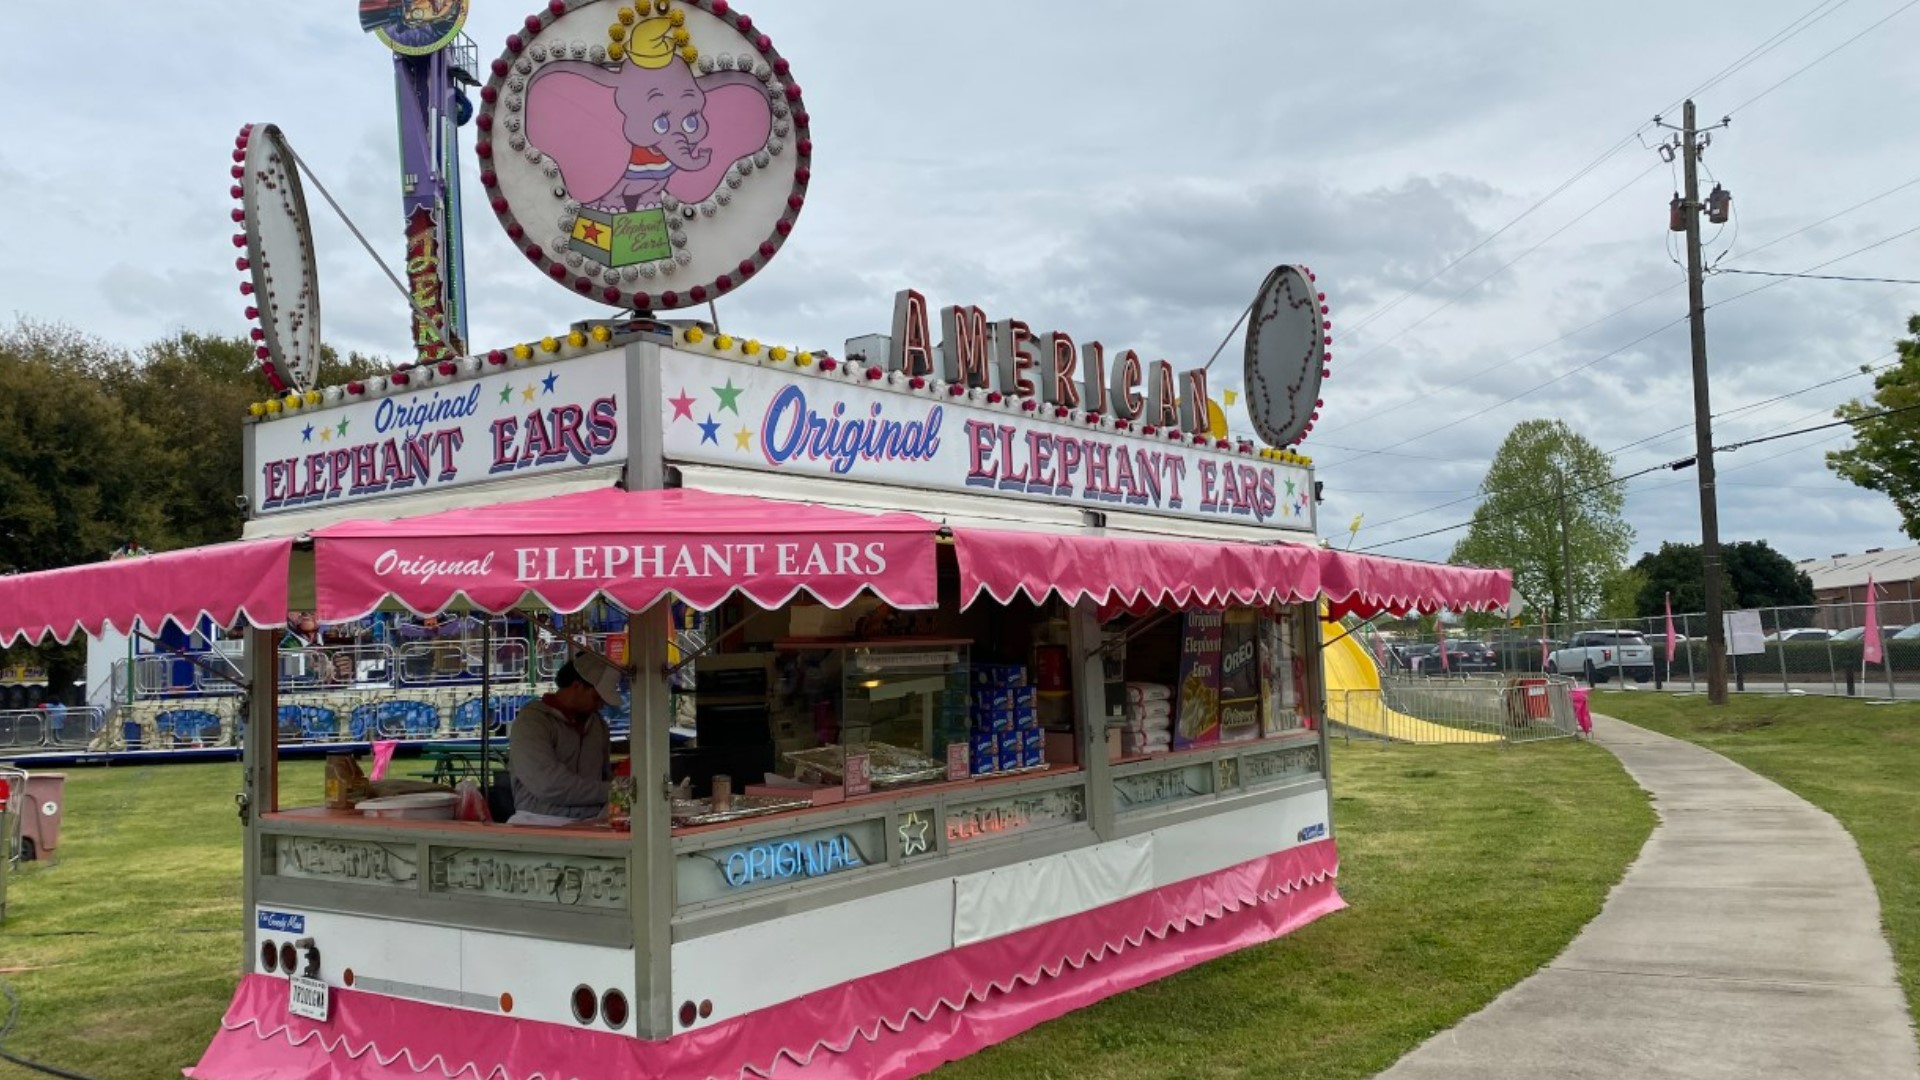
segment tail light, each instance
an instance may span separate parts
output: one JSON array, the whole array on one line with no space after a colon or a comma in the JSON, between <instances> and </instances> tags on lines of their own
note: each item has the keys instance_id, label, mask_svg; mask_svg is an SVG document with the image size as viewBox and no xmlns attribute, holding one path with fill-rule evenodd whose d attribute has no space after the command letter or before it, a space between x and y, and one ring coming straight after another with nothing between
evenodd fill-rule
<instances>
[{"instance_id":1,"label":"tail light","mask_svg":"<svg viewBox=\"0 0 1920 1080\"><path fill-rule=\"evenodd\" d=\"M600 1012L608 1027L617 1030L625 1026L629 1015L629 1006L626 996L618 989L610 989L602 995L600 1002Z\"/></svg>"},{"instance_id":2,"label":"tail light","mask_svg":"<svg viewBox=\"0 0 1920 1080\"><path fill-rule=\"evenodd\" d=\"M279 951L272 940L265 940L261 946L261 964L268 974L277 972L278 967Z\"/></svg>"},{"instance_id":3,"label":"tail light","mask_svg":"<svg viewBox=\"0 0 1920 1080\"><path fill-rule=\"evenodd\" d=\"M1603 661L1610 660L1612 657L1612 649L1602 649L1602 657Z\"/></svg>"},{"instance_id":4,"label":"tail light","mask_svg":"<svg viewBox=\"0 0 1920 1080\"><path fill-rule=\"evenodd\" d=\"M571 996L571 1006L574 1017L582 1025L592 1025L598 1014L598 998L594 990L583 983L574 989Z\"/></svg>"}]
</instances>

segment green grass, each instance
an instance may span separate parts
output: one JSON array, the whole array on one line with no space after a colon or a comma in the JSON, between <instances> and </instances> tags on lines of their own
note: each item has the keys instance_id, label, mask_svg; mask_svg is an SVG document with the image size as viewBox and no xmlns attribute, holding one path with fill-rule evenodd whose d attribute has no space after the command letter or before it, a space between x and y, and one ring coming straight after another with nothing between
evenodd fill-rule
<instances>
[{"instance_id":1,"label":"green grass","mask_svg":"<svg viewBox=\"0 0 1920 1080\"><path fill-rule=\"evenodd\" d=\"M1910 1009L1920 1023L1920 701L1881 705L1818 696L1733 695L1727 707L1715 709L1702 697L1639 693L1602 693L1592 701L1596 711L1707 747L1778 783L1833 815L1853 836L1878 891L1882 918Z\"/></svg>"},{"instance_id":2,"label":"green grass","mask_svg":"<svg viewBox=\"0 0 1920 1080\"><path fill-rule=\"evenodd\" d=\"M1336 824L1343 857L1339 888L1353 906L1276 942L1234 954L1055 1021L941 1072L954 1080L1008 1077L1367 1077L1551 959L1593 914L1647 836L1653 820L1643 796L1606 752L1565 742L1524 748L1335 746ZM73 771L71 775L61 861L14 875L9 919L0 932L0 967L25 1004L9 1050L103 1078L171 1076L198 1059L228 1001L239 970L240 830L231 802L241 779L238 765ZM318 795L319 765L295 764L286 771L286 790Z\"/></svg>"}]
</instances>

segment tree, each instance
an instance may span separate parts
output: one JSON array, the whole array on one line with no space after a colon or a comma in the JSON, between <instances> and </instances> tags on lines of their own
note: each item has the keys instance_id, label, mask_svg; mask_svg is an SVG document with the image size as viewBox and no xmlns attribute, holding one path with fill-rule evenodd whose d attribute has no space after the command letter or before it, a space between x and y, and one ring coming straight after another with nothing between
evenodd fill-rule
<instances>
[{"instance_id":1,"label":"tree","mask_svg":"<svg viewBox=\"0 0 1920 1080\"><path fill-rule=\"evenodd\" d=\"M1599 614L1601 618L1611 620L1631 619L1639 615L1638 606L1640 595L1645 589L1647 579L1644 571L1636 566L1621 568L1608 577L1602 586L1602 598Z\"/></svg>"},{"instance_id":2,"label":"tree","mask_svg":"<svg viewBox=\"0 0 1920 1080\"><path fill-rule=\"evenodd\" d=\"M1482 498L1467 534L1451 552L1451 563L1512 568L1515 593L1531 598L1550 598L1553 616L1565 621L1598 608L1604 581L1623 565L1634 534L1622 515L1624 494L1612 480L1612 459L1558 420L1540 419L1518 423L1503 442L1478 490ZM1564 493L1565 549L1571 552L1571 574L1563 558L1561 489ZM1573 596L1566 595L1571 575Z\"/></svg>"},{"instance_id":3,"label":"tree","mask_svg":"<svg viewBox=\"0 0 1920 1080\"><path fill-rule=\"evenodd\" d=\"M1722 581L1723 603L1727 609L1808 606L1816 602L1811 578L1764 540L1722 544ZM1705 602L1702 552L1698 544L1663 543L1659 551L1643 555L1633 568L1645 577L1635 602L1635 614L1644 617L1664 615L1666 595L1671 594L1675 613L1703 611Z\"/></svg>"},{"instance_id":4,"label":"tree","mask_svg":"<svg viewBox=\"0 0 1920 1080\"><path fill-rule=\"evenodd\" d=\"M1920 407L1920 342L1920 314L1908 320L1909 339L1897 341L1898 361L1875 376L1873 393L1868 401L1856 399L1838 407L1835 416L1849 421L1871 413L1899 409L1914 409L1853 427L1853 446L1826 454L1827 465L1841 477L1858 486L1883 493L1891 498L1902 518L1904 530L1911 539L1920 540Z\"/></svg>"}]
</instances>

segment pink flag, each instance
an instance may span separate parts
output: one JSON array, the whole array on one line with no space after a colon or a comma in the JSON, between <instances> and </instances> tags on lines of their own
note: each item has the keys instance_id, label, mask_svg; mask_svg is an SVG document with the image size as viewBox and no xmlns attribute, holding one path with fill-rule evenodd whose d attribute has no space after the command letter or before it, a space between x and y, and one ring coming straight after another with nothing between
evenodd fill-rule
<instances>
[{"instance_id":1,"label":"pink flag","mask_svg":"<svg viewBox=\"0 0 1920 1080\"><path fill-rule=\"evenodd\" d=\"M1447 656L1444 624L1436 613L1436 628L1438 644L1438 656L1440 668L1443 672L1448 671L1449 667Z\"/></svg>"},{"instance_id":2,"label":"pink flag","mask_svg":"<svg viewBox=\"0 0 1920 1080\"><path fill-rule=\"evenodd\" d=\"M370 780L379 780L383 778L390 765L398 744L393 740L376 740L372 742L373 760L372 771L370 775Z\"/></svg>"},{"instance_id":3,"label":"pink flag","mask_svg":"<svg viewBox=\"0 0 1920 1080\"><path fill-rule=\"evenodd\" d=\"M1676 653L1677 641L1671 607L1671 595L1669 591L1666 595L1665 623L1666 635L1666 660L1670 669Z\"/></svg>"},{"instance_id":4,"label":"pink flag","mask_svg":"<svg viewBox=\"0 0 1920 1080\"><path fill-rule=\"evenodd\" d=\"M1883 658L1882 642L1877 618L1876 599L1876 589L1873 579L1869 575L1865 613L1865 626L1863 638L1865 663L1881 663Z\"/></svg>"},{"instance_id":5,"label":"pink flag","mask_svg":"<svg viewBox=\"0 0 1920 1080\"><path fill-rule=\"evenodd\" d=\"M1542 609L1540 614L1542 631L1541 642L1541 671L1545 673L1549 660L1550 649L1548 619L1546 610Z\"/></svg>"}]
</instances>

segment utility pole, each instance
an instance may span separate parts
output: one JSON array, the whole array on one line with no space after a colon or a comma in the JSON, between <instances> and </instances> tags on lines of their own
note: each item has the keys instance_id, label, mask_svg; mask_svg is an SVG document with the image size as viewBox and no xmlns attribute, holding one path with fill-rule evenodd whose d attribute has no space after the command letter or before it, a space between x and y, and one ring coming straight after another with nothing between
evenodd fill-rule
<instances>
[{"instance_id":1,"label":"utility pole","mask_svg":"<svg viewBox=\"0 0 1920 1080\"><path fill-rule=\"evenodd\" d=\"M1696 432L1696 466L1700 493L1703 569L1709 658L1707 677L1710 704L1723 707L1727 702L1726 650L1721 589L1722 580L1705 330L1701 227L1702 206L1698 185L1698 159L1701 148L1697 135L1694 102L1689 99L1684 104L1681 151L1684 155L1684 191L1682 204L1686 233L1692 373Z\"/></svg>"},{"instance_id":2,"label":"utility pole","mask_svg":"<svg viewBox=\"0 0 1920 1080\"><path fill-rule=\"evenodd\" d=\"M1570 625L1575 613L1574 577L1571 553L1569 519L1564 474L1556 471L1555 478L1556 493L1558 505L1565 600L1565 618Z\"/></svg>"}]
</instances>

